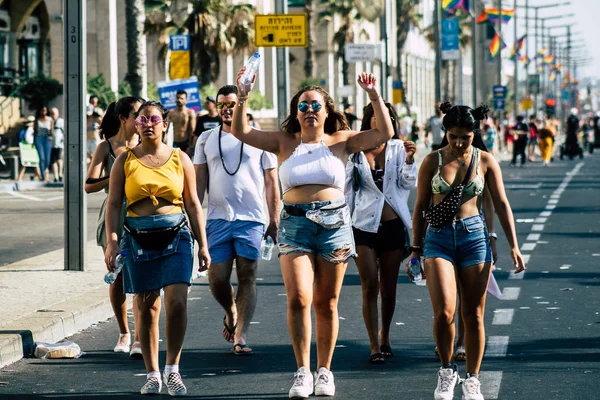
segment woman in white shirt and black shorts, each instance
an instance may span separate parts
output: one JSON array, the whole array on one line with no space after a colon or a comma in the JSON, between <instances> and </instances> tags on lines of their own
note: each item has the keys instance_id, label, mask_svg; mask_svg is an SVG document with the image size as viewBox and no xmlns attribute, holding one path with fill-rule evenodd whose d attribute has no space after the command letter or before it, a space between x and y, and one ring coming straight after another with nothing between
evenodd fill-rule
<instances>
[{"instance_id":1,"label":"woman in white shirt and black shorts","mask_svg":"<svg viewBox=\"0 0 600 400\"><path fill-rule=\"evenodd\" d=\"M393 355L389 337L389 331L395 307L397 279L401 263L408 253L407 230L411 225L411 217L407 202L410 190L416 186L417 170L414 163L415 143L399 140L398 118L393 106L386 103L394 130L394 137L379 147L353 154L346 167L347 174L346 197L351 209L353 230L358 255L356 261L361 281L363 301L363 316L370 340L370 356L368 360L370 364L380 364ZM377 123L372 105L365 107L361 130L376 129ZM378 331L377 296L381 293L382 328Z\"/></svg>"}]
</instances>

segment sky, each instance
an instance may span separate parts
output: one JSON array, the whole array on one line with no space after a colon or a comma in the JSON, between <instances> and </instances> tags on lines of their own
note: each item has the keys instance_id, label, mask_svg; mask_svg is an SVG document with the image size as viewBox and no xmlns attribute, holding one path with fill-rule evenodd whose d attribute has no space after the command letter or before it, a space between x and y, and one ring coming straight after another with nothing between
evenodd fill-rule
<instances>
[{"instance_id":1,"label":"sky","mask_svg":"<svg viewBox=\"0 0 600 400\"><path fill-rule=\"evenodd\" d=\"M576 25L572 28L573 40L577 41L574 46L584 45L584 50L573 50L578 55L586 55L594 59L589 66L578 68L579 78L591 77L600 80L600 47L597 43L600 36L600 0L529 0L529 6L541 6L569 2L572 4L555 7L539 9L538 14L539 18L550 17L557 15L565 15L573 13L573 17L545 21L546 27L570 24ZM507 46L504 56L507 57L514 42L514 24L512 20L509 24L503 26L503 38ZM525 33L524 22L522 18L518 24L518 37ZM514 0L503 0L503 7L513 8ZM566 28L556 29L556 35L566 35ZM496 6L497 0L483 0L489 6ZM519 17L524 18L524 10L518 8L517 12ZM529 32L534 34L533 21L530 21ZM530 46L533 50L534 37L530 36ZM535 11L531 8L528 16L533 17ZM517 0L517 4L525 4L525 0Z\"/></svg>"}]
</instances>

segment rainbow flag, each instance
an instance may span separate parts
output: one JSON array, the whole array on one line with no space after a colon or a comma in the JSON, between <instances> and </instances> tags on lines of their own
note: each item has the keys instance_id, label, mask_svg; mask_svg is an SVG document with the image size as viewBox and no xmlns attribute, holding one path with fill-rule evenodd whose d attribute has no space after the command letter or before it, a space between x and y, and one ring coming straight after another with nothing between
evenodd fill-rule
<instances>
[{"instance_id":1,"label":"rainbow flag","mask_svg":"<svg viewBox=\"0 0 600 400\"><path fill-rule=\"evenodd\" d=\"M485 8L485 12L487 15L487 20L493 23L497 23L499 16L499 10L496 8ZM502 9L502 23L507 24L511 20L515 13L517 9Z\"/></svg>"},{"instance_id":2,"label":"rainbow flag","mask_svg":"<svg viewBox=\"0 0 600 400\"><path fill-rule=\"evenodd\" d=\"M552 82L556 79L556 72L554 71L552 71L549 76L549 81Z\"/></svg>"},{"instance_id":3,"label":"rainbow flag","mask_svg":"<svg viewBox=\"0 0 600 400\"><path fill-rule=\"evenodd\" d=\"M554 60L554 55L549 54L551 55L544 56L542 60L543 64L546 65L551 65Z\"/></svg>"},{"instance_id":4,"label":"rainbow flag","mask_svg":"<svg viewBox=\"0 0 600 400\"><path fill-rule=\"evenodd\" d=\"M544 57L546 55L547 51L547 50L545 47L541 49L537 52L536 57Z\"/></svg>"},{"instance_id":5,"label":"rainbow flag","mask_svg":"<svg viewBox=\"0 0 600 400\"><path fill-rule=\"evenodd\" d=\"M528 55L523 55L520 57L520 61L521 61L526 65L528 65L530 61L528 57L526 56Z\"/></svg>"},{"instance_id":6,"label":"rainbow flag","mask_svg":"<svg viewBox=\"0 0 600 400\"><path fill-rule=\"evenodd\" d=\"M523 35L514 45L511 51L511 53L509 59L513 61L516 61L522 50L525 42L526 36L527 35Z\"/></svg>"},{"instance_id":7,"label":"rainbow flag","mask_svg":"<svg viewBox=\"0 0 600 400\"><path fill-rule=\"evenodd\" d=\"M556 63L554 67L556 71L560 73L562 71L563 67L563 65L559 63Z\"/></svg>"},{"instance_id":8,"label":"rainbow flag","mask_svg":"<svg viewBox=\"0 0 600 400\"><path fill-rule=\"evenodd\" d=\"M489 49L491 56L494 57L503 49L507 46L506 45L501 39L497 32L491 42Z\"/></svg>"},{"instance_id":9,"label":"rainbow flag","mask_svg":"<svg viewBox=\"0 0 600 400\"><path fill-rule=\"evenodd\" d=\"M468 14L469 10L469 0L442 0L442 9L446 15L453 15L459 10Z\"/></svg>"},{"instance_id":10,"label":"rainbow flag","mask_svg":"<svg viewBox=\"0 0 600 400\"><path fill-rule=\"evenodd\" d=\"M481 14L477 17L476 22L478 24L482 23L488 20L488 16L485 10L481 12Z\"/></svg>"}]
</instances>

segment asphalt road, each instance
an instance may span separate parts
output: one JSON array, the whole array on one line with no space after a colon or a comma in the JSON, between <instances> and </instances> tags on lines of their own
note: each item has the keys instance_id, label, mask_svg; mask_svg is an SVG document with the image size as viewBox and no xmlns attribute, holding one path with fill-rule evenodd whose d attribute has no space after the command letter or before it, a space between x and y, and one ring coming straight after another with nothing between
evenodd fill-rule
<instances>
[{"instance_id":1,"label":"asphalt road","mask_svg":"<svg viewBox=\"0 0 600 400\"><path fill-rule=\"evenodd\" d=\"M598 398L597 384L600 371L600 274L598 270L600 227L600 157L596 154L583 160L559 161L548 167L530 163L525 169L504 167L504 178L517 223L519 242L528 258L528 269L521 279L512 279L508 248L500 229L498 270L495 275L505 296L503 301L489 296L485 317L488 342L482 369L482 388L486 399L539 399L584 400ZM285 322L286 307L285 294L277 259L259 266L259 303L247 340L256 352L253 357L235 357L221 335L223 313L210 293L204 278L195 281L189 299L189 324L180 369L192 399L286 399L295 364ZM426 288L414 286L403 274L399 277L397 305L392 330L392 343L396 356L377 366L368 365L369 346L361 315L360 283L355 266L351 264L346 275L340 301L340 333L332 367L336 379L338 399L431 399L436 383L437 361L433 354L434 345L431 333L431 309ZM47 398L135 398L144 380L143 363L111 351L119 334L113 319L71 337L87 353L78 360L51 360L25 359L0 370L0 381L9 383L0 387L0 397L4 399ZM161 342L161 361L164 365L164 342ZM464 366L459 363L459 370L464 376ZM455 398L461 398L458 386Z\"/></svg>"}]
</instances>

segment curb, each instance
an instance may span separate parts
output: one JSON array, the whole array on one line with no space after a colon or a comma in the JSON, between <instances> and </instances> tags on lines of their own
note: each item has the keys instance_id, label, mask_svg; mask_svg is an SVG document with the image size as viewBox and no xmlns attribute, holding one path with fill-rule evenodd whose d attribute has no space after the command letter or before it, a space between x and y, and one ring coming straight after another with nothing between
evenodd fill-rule
<instances>
[{"instance_id":1,"label":"curb","mask_svg":"<svg viewBox=\"0 0 600 400\"><path fill-rule=\"evenodd\" d=\"M31 182L23 181L9 181L11 182L0 183L0 192L6 192L26 190L30 190L48 187L51 188L64 187L64 184L62 182L54 183L50 183L35 181L29 181Z\"/></svg>"},{"instance_id":2,"label":"curb","mask_svg":"<svg viewBox=\"0 0 600 400\"><path fill-rule=\"evenodd\" d=\"M55 343L82 330L89 328L92 324L109 319L114 315L107 292L107 287L103 286L65 301L55 304L49 309L40 310L0 327L0 368L32 355L36 342L44 342Z\"/></svg>"}]
</instances>

